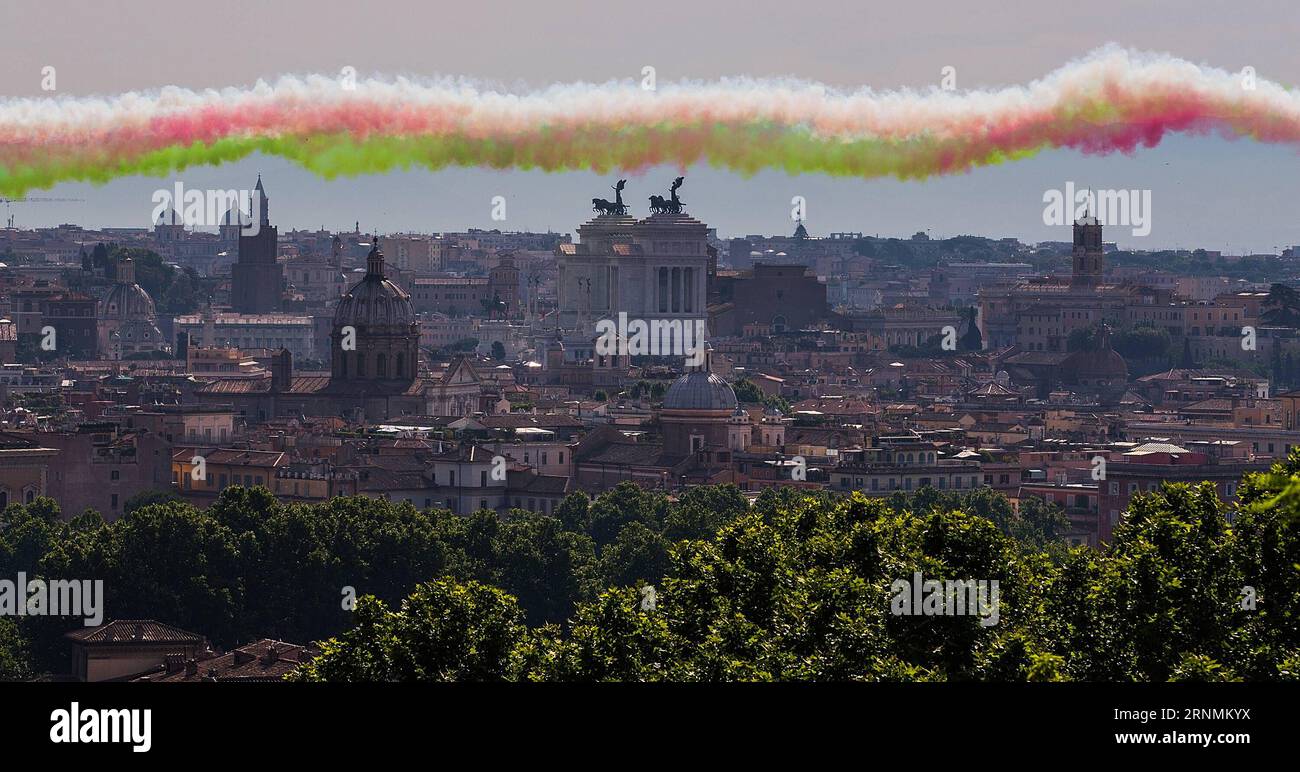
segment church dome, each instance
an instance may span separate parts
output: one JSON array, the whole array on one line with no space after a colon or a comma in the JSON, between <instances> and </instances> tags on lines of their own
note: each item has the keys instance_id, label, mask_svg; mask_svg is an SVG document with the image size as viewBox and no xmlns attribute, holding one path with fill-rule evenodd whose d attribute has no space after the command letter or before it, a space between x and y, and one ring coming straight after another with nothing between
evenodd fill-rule
<instances>
[{"instance_id":1,"label":"church dome","mask_svg":"<svg viewBox=\"0 0 1300 772\"><path fill-rule=\"evenodd\" d=\"M1078 382L1104 379L1127 379L1128 369L1124 358L1111 348L1092 351L1079 351L1072 354L1062 364L1063 375Z\"/></svg>"},{"instance_id":2,"label":"church dome","mask_svg":"<svg viewBox=\"0 0 1300 772\"><path fill-rule=\"evenodd\" d=\"M146 291L137 284L116 283L102 300L102 319L135 320L152 320L156 317L155 306L153 301Z\"/></svg>"},{"instance_id":3,"label":"church dome","mask_svg":"<svg viewBox=\"0 0 1300 772\"><path fill-rule=\"evenodd\" d=\"M1128 374L1127 365L1123 357L1111 347L1109 326L1102 324L1096 345L1072 353L1062 364L1062 373L1067 381L1086 384L1094 381L1113 380L1126 381Z\"/></svg>"},{"instance_id":4,"label":"church dome","mask_svg":"<svg viewBox=\"0 0 1300 772\"><path fill-rule=\"evenodd\" d=\"M377 242L368 255L366 276L354 285L339 301L335 311L334 328L350 325L361 329L377 326L411 326L417 322L409 294L392 281L385 278L383 256Z\"/></svg>"},{"instance_id":5,"label":"church dome","mask_svg":"<svg viewBox=\"0 0 1300 772\"><path fill-rule=\"evenodd\" d=\"M664 410L718 410L734 411L739 405L733 389L725 380L712 373L704 371L693 371L685 374L675 380L666 393L663 404Z\"/></svg>"},{"instance_id":6,"label":"church dome","mask_svg":"<svg viewBox=\"0 0 1300 772\"><path fill-rule=\"evenodd\" d=\"M251 220L248 214L242 211L237 202L226 211L221 220L221 225L228 226L237 225L242 227L245 222Z\"/></svg>"},{"instance_id":7,"label":"church dome","mask_svg":"<svg viewBox=\"0 0 1300 772\"><path fill-rule=\"evenodd\" d=\"M128 321L145 321L152 323L156 317L155 304L149 294L135 282L133 260L126 258L117 264L115 282L100 303L100 318L105 320Z\"/></svg>"}]
</instances>

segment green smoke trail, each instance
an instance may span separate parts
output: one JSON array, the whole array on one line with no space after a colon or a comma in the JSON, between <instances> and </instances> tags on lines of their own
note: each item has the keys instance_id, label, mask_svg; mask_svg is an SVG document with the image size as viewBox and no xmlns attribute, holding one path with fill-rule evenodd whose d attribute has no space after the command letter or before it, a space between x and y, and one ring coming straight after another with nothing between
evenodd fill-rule
<instances>
[{"instance_id":1,"label":"green smoke trail","mask_svg":"<svg viewBox=\"0 0 1300 772\"><path fill-rule=\"evenodd\" d=\"M791 174L811 173L868 178L890 176L902 179L917 179L1030 157L1045 146L1007 150L989 146L988 138L940 139L925 135L900 140L873 138L840 139L769 123L744 124L668 125L622 127L542 128L506 139L457 136L369 136L361 139L345 133L271 137L239 137L168 147L134 155L106 150L50 151L34 162L0 166L0 196L16 197L66 181L82 181L99 185L123 176L163 177L196 166L225 164L257 153L284 158L326 179L420 168L435 170L451 167L560 171L634 171L657 165L689 166L700 162L748 176L764 169L779 169ZM1100 121L1107 117L1090 110L1087 120Z\"/></svg>"}]
</instances>

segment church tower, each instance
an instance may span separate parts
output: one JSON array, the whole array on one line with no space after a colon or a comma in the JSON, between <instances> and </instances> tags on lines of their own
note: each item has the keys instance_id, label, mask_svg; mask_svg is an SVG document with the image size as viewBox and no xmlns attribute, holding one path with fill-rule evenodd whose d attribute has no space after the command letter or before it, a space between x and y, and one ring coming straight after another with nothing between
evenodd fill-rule
<instances>
[{"instance_id":1,"label":"church tower","mask_svg":"<svg viewBox=\"0 0 1300 772\"><path fill-rule=\"evenodd\" d=\"M490 298L494 300L498 299L505 304L504 312L505 318L516 318L519 314L519 270L516 265L513 253L503 252L499 255L497 265L490 270L488 283Z\"/></svg>"},{"instance_id":2,"label":"church tower","mask_svg":"<svg viewBox=\"0 0 1300 772\"><path fill-rule=\"evenodd\" d=\"M1095 287L1101 284L1104 273L1104 253L1102 239L1102 226L1096 217L1090 214L1085 215L1073 224L1072 287Z\"/></svg>"},{"instance_id":3,"label":"church tower","mask_svg":"<svg viewBox=\"0 0 1300 772\"><path fill-rule=\"evenodd\" d=\"M256 212L250 213L257 218L257 230L251 235L240 232L238 240L238 260L232 267L231 305L236 312L247 314L260 314L271 313L279 310L283 284L283 269L277 261L278 241L277 228L269 223L269 203L259 174L255 188Z\"/></svg>"}]
</instances>

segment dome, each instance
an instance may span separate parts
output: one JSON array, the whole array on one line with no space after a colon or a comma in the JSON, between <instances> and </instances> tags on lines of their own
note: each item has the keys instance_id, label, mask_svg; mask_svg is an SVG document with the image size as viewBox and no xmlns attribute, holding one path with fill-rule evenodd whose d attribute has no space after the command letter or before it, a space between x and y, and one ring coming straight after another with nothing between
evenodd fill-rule
<instances>
[{"instance_id":1,"label":"dome","mask_svg":"<svg viewBox=\"0 0 1300 772\"><path fill-rule=\"evenodd\" d=\"M1112 349L1091 351L1079 351L1070 355L1062 364L1063 375L1078 381L1102 379L1127 379L1128 371L1126 363L1122 356Z\"/></svg>"},{"instance_id":2,"label":"dome","mask_svg":"<svg viewBox=\"0 0 1300 772\"><path fill-rule=\"evenodd\" d=\"M128 257L118 262L115 267L115 280L113 285L100 302L100 318L105 320L126 321L147 321L152 323L156 316L154 301L147 292L135 282L134 261Z\"/></svg>"},{"instance_id":3,"label":"dome","mask_svg":"<svg viewBox=\"0 0 1300 772\"><path fill-rule=\"evenodd\" d=\"M1068 382L1084 383L1100 380L1127 380L1128 369L1124 358L1111 347L1109 326L1102 325L1095 347L1088 348L1072 353L1061 365L1063 375Z\"/></svg>"},{"instance_id":4,"label":"dome","mask_svg":"<svg viewBox=\"0 0 1300 772\"><path fill-rule=\"evenodd\" d=\"M409 295L392 281L368 276L357 283L341 298L335 311L334 322L336 326L349 325L359 327L366 327L378 325L411 325L416 321Z\"/></svg>"},{"instance_id":5,"label":"dome","mask_svg":"<svg viewBox=\"0 0 1300 772\"><path fill-rule=\"evenodd\" d=\"M101 317L105 319L113 319L125 321L134 320L153 320L156 316L154 303L148 293L137 284L116 283L101 301L102 307Z\"/></svg>"},{"instance_id":6,"label":"dome","mask_svg":"<svg viewBox=\"0 0 1300 772\"><path fill-rule=\"evenodd\" d=\"M362 329L374 326L410 326L416 324L416 318L409 294L392 281L384 277L383 256L377 244L370 251L365 278L353 285L339 301L334 316L334 328L350 325Z\"/></svg>"},{"instance_id":7,"label":"dome","mask_svg":"<svg viewBox=\"0 0 1300 772\"><path fill-rule=\"evenodd\" d=\"M221 220L221 225L227 226L236 225L242 226L246 219L250 219L248 215L239 208L238 202L237 202L229 208L223 216Z\"/></svg>"},{"instance_id":8,"label":"dome","mask_svg":"<svg viewBox=\"0 0 1300 772\"><path fill-rule=\"evenodd\" d=\"M739 405L733 389L727 382L715 374L703 371L696 371L685 374L674 381L666 393L663 404L664 410L719 410L734 411Z\"/></svg>"}]
</instances>

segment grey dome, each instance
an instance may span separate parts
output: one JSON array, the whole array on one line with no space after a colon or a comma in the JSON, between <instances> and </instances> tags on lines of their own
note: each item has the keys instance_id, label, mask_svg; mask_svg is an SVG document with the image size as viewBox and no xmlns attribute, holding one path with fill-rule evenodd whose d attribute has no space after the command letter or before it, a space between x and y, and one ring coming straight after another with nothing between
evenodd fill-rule
<instances>
[{"instance_id":1,"label":"grey dome","mask_svg":"<svg viewBox=\"0 0 1300 772\"><path fill-rule=\"evenodd\" d=\"M155 306L147 292L137 284L115 284L101 303L101 318L125 321L145 320L152 321L155 317Z\"/></svg>"},{"instance_id":2,"label":"grey dome","mask_svg":"<svg viewBox=\"0 0 1300 772\"><path fill-rule=\"evenodd\" d=\"M395 283L385 277L384 257L376 236L367 259L366 276L358 282L340 299L335 311L334 328L350 325L360 329L389 326L396 326L413 328L416 324L416 318L409 294Z\"/></svg>"},{"instance_id":3,"label":"grey dome","mask_svg":"<svg viewBox=\"0 0 1300 772\"><path fill-rule=\"evenodd\" d=\"M415 316L409 294L392 281L371 274L355 284L339 301L335 311L334 326L351 325L359 328L372 326L395 325L409 326L416 323Z\"/></svg>"},{"instance_id":4,"label":"grey dome","mask_svg":"<svg viewBox=\"0 0 1300 772\"><path fill-rule=\"evenodd\" d=\"M711 372L697 371L685 374L674 381L665 395L663 408L667 410L719 410L734 411L739 405L733 389L726 381Z\"/></svg>"}]
</instances>

